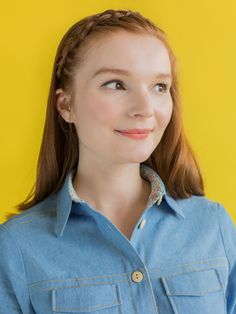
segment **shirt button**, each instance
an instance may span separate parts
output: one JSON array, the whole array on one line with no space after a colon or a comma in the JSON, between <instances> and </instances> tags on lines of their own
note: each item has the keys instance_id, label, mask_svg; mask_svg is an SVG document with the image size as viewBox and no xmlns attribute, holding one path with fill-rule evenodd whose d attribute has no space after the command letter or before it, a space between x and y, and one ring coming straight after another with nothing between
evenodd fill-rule
<instances>
[{"instance_id":1,"label":"shirt button","mask_svg":"<svg viewBox=\"0 0 236 314\"><path fill-rule=\"evenodd\" d=\"M140 229L142 229L144 226L146 222L146 219L143 219L140 223L138 227Z\"/></svg>"},{"instance_id":2,"label":"shirt button","mask_svg":"<svg viewBox=\"0 0 236 314\"><path fill-rule=\"evenodd\" d=\"M139 271L134 271L131 276L131 277L134 282L138 282L142 281L143 277L143 274Z\"/></svg>"}]
</instances>

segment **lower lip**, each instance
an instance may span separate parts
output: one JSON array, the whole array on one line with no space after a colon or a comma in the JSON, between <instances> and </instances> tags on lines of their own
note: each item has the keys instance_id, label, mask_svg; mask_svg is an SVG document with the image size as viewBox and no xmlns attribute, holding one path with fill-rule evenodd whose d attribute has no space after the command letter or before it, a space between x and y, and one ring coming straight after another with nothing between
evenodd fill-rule
<instances>
[{"instance_id":1,"label":"lower lip","mask_svg":"<svg viewBox=\"0 0 236 314\"><path fill-rule=\"evenodd\" d=\"M122 132L116 131L117 132L122 135L133 139L143 139L148 137L149 133L134 133L134 134Z\"/></svg>"}]
</instances>

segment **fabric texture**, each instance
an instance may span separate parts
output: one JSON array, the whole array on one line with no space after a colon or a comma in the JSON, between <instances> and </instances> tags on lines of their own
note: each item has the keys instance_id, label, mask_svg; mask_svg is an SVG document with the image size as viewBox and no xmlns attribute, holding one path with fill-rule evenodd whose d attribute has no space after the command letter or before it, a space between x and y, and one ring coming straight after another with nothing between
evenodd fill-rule
<instances>
[{"instance_id":1,"label":"fabric texture","mask_svg":"<svg viewBox=\"0 0 236 314\"><path fill-rule=\"evenodd\" d=\"M0 314L14 314L18 313L29 314L69 313L120 314L188 314L236 314L236 227L224 206L203 196L193 196L183 199L173 199L166 190L165 186L159 175L150 167L140 164L140 175L151 184L151 190L147 205L138 220L129 239L106 217L77 195L73 187L72 180L75 170L68 174L61 189L38 204L12 218L0 225Z\"/></svg>"}]
</instances>

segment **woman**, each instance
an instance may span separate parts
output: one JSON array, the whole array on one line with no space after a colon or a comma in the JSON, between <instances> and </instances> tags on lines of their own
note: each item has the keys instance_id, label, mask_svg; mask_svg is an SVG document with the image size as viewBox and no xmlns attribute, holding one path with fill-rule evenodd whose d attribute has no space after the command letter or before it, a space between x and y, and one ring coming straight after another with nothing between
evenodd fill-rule
<instances>
[{"instance_id":1,"label":"woman","mask_svg":"<svg viewBox=\"0 0 236 314\"><path fill-rule=\"evenodd\" d=\"M1 259L0 264L0 313L85 313L134 314L199 313L210 314L236 313L236 229L226 209L220 204L205 197L202 177L193 152L183 132L176 65L176 60L163 31L137 12L122 10L108 10L85 18L70 28L59 45L53 69L44 131L38 164L35 191L18 207L22 212L0 226Z\"/></svg>"}]
</instances>

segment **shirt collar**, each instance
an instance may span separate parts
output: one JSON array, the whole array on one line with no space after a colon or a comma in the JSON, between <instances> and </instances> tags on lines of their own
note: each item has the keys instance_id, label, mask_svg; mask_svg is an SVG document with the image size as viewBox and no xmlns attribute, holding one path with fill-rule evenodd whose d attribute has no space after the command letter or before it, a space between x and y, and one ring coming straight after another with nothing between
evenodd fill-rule
<instances>
[{"instance_id":1,"label":"shirt collar","mask_svg":"<svg viewBox=\"0 0 236 314\"><path fill-rule=\"evenodd\" d=\"M57 222L56 221L55 231L57 236L62 236L64 230L68 220L71 210L72 205L72 201L79 203L85 203L85 201L79 198L78 194L75 191L72 182L76 169L75 167L67 176L62 187L58 192L56 198ZM172 198L166 191L165 186L162 180L158 174L150 167L144 164L140 164L140 175L146 180L150 182L151 186L151 191L148 202L147 207L149 208L155 204L160 205L163 199L164 198L171 209L175 211L179 218L186 218L182 210L177 201Z\"/></svg>"}]
</instances>

